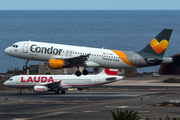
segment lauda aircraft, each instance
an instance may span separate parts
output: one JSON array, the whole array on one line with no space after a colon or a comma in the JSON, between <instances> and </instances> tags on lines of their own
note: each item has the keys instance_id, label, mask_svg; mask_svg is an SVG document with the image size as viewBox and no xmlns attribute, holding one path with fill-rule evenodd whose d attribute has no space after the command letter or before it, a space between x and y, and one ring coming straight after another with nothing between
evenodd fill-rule
<instances>
[{"instance_id":1,"label":"lauda aircraft","mask_svg":"<svg viewBox=\"0 0 180 120\"><path fill-rule=\"evenodd\" d=\"M171 35L172 31L171 29L164 29L153 39L150 42L145 48L138 52L131 52L115 50L94 48L77 46L68 45L56 44L40 42L28 41L23 41L15 43L11 46L5 49L5 53L11 56L23 59L25 59L26 63L25 69L27 66L27 64L29 60L45 61L49 61L49 67L53 69L61 69L71 67L77 67L78 69L76 73L77 76L81 76L81 74L85 75L89 74L85 67L101 67L105 68L122 69L126 68L143 67L153 66L167 63L171 63L173 61L172 58L163 58L166 49ZM79 67L83 67L85 68L82 73L79 71ZM134 42L138 42L136 39Z\"/></svg>"},{"instance_id":2,"label":"lauda aircraft","mask_svg":"<svg viewBox=\"0 0 180 120\"><path fill-rule=\"evenodd\" d=\"M78 77L75 75L19 75L11 77L10 79L4 82L4 86L18 88L20 88L20 90L18 94L21 94L21 89L28 88L34 88L35 93L36 92L40 92L55 91L55 94L59 94L60 89L61 90L61 94L65 94L65 90L63 89L70 88L83 88L88 87L105 84L115 82L124 78L123 76L117 76L118 71L116 70L112 70L105 68L99 74L95 75L82 76Z\"/></svg>"}]
</instances>

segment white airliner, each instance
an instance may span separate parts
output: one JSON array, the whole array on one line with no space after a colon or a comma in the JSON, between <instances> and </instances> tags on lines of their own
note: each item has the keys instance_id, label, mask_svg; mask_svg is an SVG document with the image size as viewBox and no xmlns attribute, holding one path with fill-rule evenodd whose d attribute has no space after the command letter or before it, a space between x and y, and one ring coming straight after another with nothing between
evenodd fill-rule
<instances>
[{"instance_id":1,"label":"white airliner","mask_svg":"<svg viewBox=\"0 0 180 120\"><path fill-rule=\"evenodd\" d=\"M117 76L118 70L112 70L105 68L99 74L95 75L82 76L78 77L75 75L19 75L11 77L10 79L4 82L4 86L18 88L20 88L19 94L21 94L21 89L28 88L34 88L35 93L36 92L40 92L55 91L55 94L59 94L59 90L61 90L61 94L65 94L65 90L63 89L70 88L83 88L88 87L105 84L115 82L124 78L124 76Z\"/></svg>"},{"instance_id":2,"label":"white airliner","mask_svg":"<svg viewBox=\"0 0 180 120\"><path fill-rule=\"evenodd\" d=\"M87 76L88 72L85 67L100 67L107 68L120 69L138 67L145 67L158 65L173 62L172 58L165 58L163 57L169 41L172 31L172 29L164 29L153 39L150 42L145 48L138 52L131 52L115 50L94 48L77 46L68 45L56 44L40 42L30 41L22 41L15 43L11 46L5 49L5 53L11 56L23 59L25 59L26 63L25 69L27 66L27 64L29 60L45 61L49 61L49 67L53 69L60 69L70 67L77 67L78 69L76 73L77 76L81 76L81 72L79 71L79 67L83 67L85 68L82 73ZM138 42L136 39L132 38L134 42ZM126 44L130 44L132 43L128 43Z\"/></svg>"}]
</instances>

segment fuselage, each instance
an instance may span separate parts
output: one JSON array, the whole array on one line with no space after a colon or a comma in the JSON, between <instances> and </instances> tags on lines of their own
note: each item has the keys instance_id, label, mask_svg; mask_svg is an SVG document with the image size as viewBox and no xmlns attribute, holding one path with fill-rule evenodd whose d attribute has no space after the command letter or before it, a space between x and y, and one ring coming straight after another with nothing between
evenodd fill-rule
<instances>
[{"instance_id":1,"label":"fuselage","mask_svg":"<svg viewBox=\"0 0 180 120\"><path fill-rule=\"evenodd\" d=\"M60 59L77 57L77 56L90 54L86 62L82 66L81 64L78 66L96 67L113 68L117 69L126 68L139 67L143 67L150 66L146 63L145 59L138 54L134 52L130 52L114 50L94 48L77 46L68 45L56 44L39 42L29 41L23 41L15 43L11 46L5 49L5 53L11 56L23 59L33 60L42 61L47 61L47 62L52 58L58 58Z\"/></svg>"},{"instance_id":2,"label":"fuselage","mask_svg":"<svg viewBox=\"0 0 180 120\"><path fill-rule=\"evenodd\" d=\"M88 87L105 84L113 82L120 80L124 78L123 76L116 76L98 75L91 75L78 77L75 75L17 75L12 77L8 80L4 82L4 86L18 88L32 88L35 86L47 86L51 84L52 83L56 83L54 82L60 83L60 87L65 88L81 88Z\"/></svg>"},{"instance_id":3,"label":"fuselage","mask_svg":"<svg viewBox=\"0 0 180 120\"><path fill-rule=\"evenodd\" d=\"M94 48L77 46L59 44L47 43L43 42L25 41L18 42L14 44L12 46L5 49L5 53L11 56L24 59L26 60L26 66L28 60L49 61L49 67L53 69L61 69L67 67L75 67L79 69L76 73L77 77L81 75L81 71L80 73L79 68L81 66L85 68L82 73L87 76L88 72L85 67L101 67L108 68L121 69L137 67L145 67L152 66L169 63L173 62L172 58L164 58L164 54L168 45L169 41L172 31L172 29L164 29L154 38L141 50L137 52L131 52L115 50Z\"/></svg>"}]
</instances>

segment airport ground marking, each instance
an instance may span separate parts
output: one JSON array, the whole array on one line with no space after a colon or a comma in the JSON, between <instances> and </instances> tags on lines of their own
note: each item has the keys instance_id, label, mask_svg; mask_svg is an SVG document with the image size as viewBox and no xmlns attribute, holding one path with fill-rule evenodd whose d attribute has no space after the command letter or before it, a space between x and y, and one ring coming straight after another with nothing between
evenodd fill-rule
<instances>
[{"instance_id":1,"label":"airport ground marking","mask_svg":"<svg viewBox=\"0 0 180 120\"><path fill-rule=\"evenodd\" d=\"M62 113L56 111L64 110L72 109L77 108L81 108L91 106L103 105L108 104L116 103L120 103L122 101L114 101L112 102L101 103L93 104L95 103L86 105L79 106L69 107L67 108L55 109L44 111L37 112L33 112L32 114L36 114L41 113L41 114L49 112L54 112L55 113L51 114L41 115L36 116L36 117L22 118L23 119L27 120L37 118L49 116L53 116L54 115L60 114ZM135 98L133 99L123 100L126 101L132 101L141 100L139 98ZM146 99L152 98L153 97L147 96L143 98ZM86 98L81 98L84 99ZM57 113L58 114L54 114L56 113ZM166 96L168 96L167 94ZM104 96L103 98L105 98ZM98 97L97 99L99 99ZM55 111L57 112L55 112L53 111Z\"/></svg>"},{"instance_id":2,"label":"airport ground marking","mask_svg":"<svg viewBox=\"0 0 180 120\"><path fill-rule=\"evenodd\" d=\"M1 104L13 104L18 102L22 102L24 100L20 99L15 99L9 98L5 101L9 101L7 102L0 103ZM8 102L11 100L13 102ZM6 99L4 98L0 98L1 99ZM14 101L15 100L17 101Z\"/></svg>"},{"instance_id":3,"label":"airport ground marking","mask_svg":"<svg viewBox=\"0 0 180 120\"><path fill-rule=\"evenodd\" d=\"M31 114L40 114L50 112L54 112L55 111L55 113L50 114L44 114L46 115L42 114L44 115L39 115L35 117L23 118L22 119L28 120L38 118L50 116L56 115L58 114L54 114L56 113L60 113L56 111L58 111L72 109L85 107L92 106L103 105L107 104L118 103L122 101L114 101L112 102L101 103L93 104L95 103L86 105L72 107L57 109L48 110L46 111L34 112ZM134 98L136 99L124 100L127 101L132 101L139 100L139 98ZM148 99L151 97L146 97L143 99ZM20 117L19 119L21 119Z\"/></svg>"},{"instance_id":4,"label":"airport ground marking","mask_svg":"<svg viewBox=\"0 0 180 120\"><path fill-rule=\"evenodd\" d=\"M113 101L113 102L99 103L94 104L96 103L94 103L87 105L78 106L65 108L58 109L54 109L50 110L37 112L33 112L33 114L42 113L51 112L55 111L64 110L70 109L79 108L91 106L103 105L107 104L118 103L122 101ZM138 98L134 99L128 100L123 100L126 101L130 101L141 100ZM151 98L149 97L145 97L147 98L143 98L146 99Z\"/></svg>"}]
</instances>

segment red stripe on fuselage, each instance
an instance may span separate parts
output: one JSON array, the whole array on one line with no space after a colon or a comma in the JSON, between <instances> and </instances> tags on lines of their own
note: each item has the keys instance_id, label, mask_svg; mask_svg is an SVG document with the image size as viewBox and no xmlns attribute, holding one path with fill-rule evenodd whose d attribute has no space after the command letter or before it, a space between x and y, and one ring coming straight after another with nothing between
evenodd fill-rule
<instances>
[{"instance_id":1,"label":"red stripe on fuselage","mask_svg":"<svg viewBox=\"0 0 180 120\"><path fill-rule=\"evenodd\" d=\"M95 84L81 85L62 85L62 87L69 87L67 86L71 87L69 86L76 87L74 86L81 87L86 86L84 87L88 86L92 86L105 84L110 83L115 81L110 81L112 82L101 83ZM37 85L5 85L3 86L12 87L20 87L24 88L29 87L33 87Z\"/></svg>"}]
</instances>

